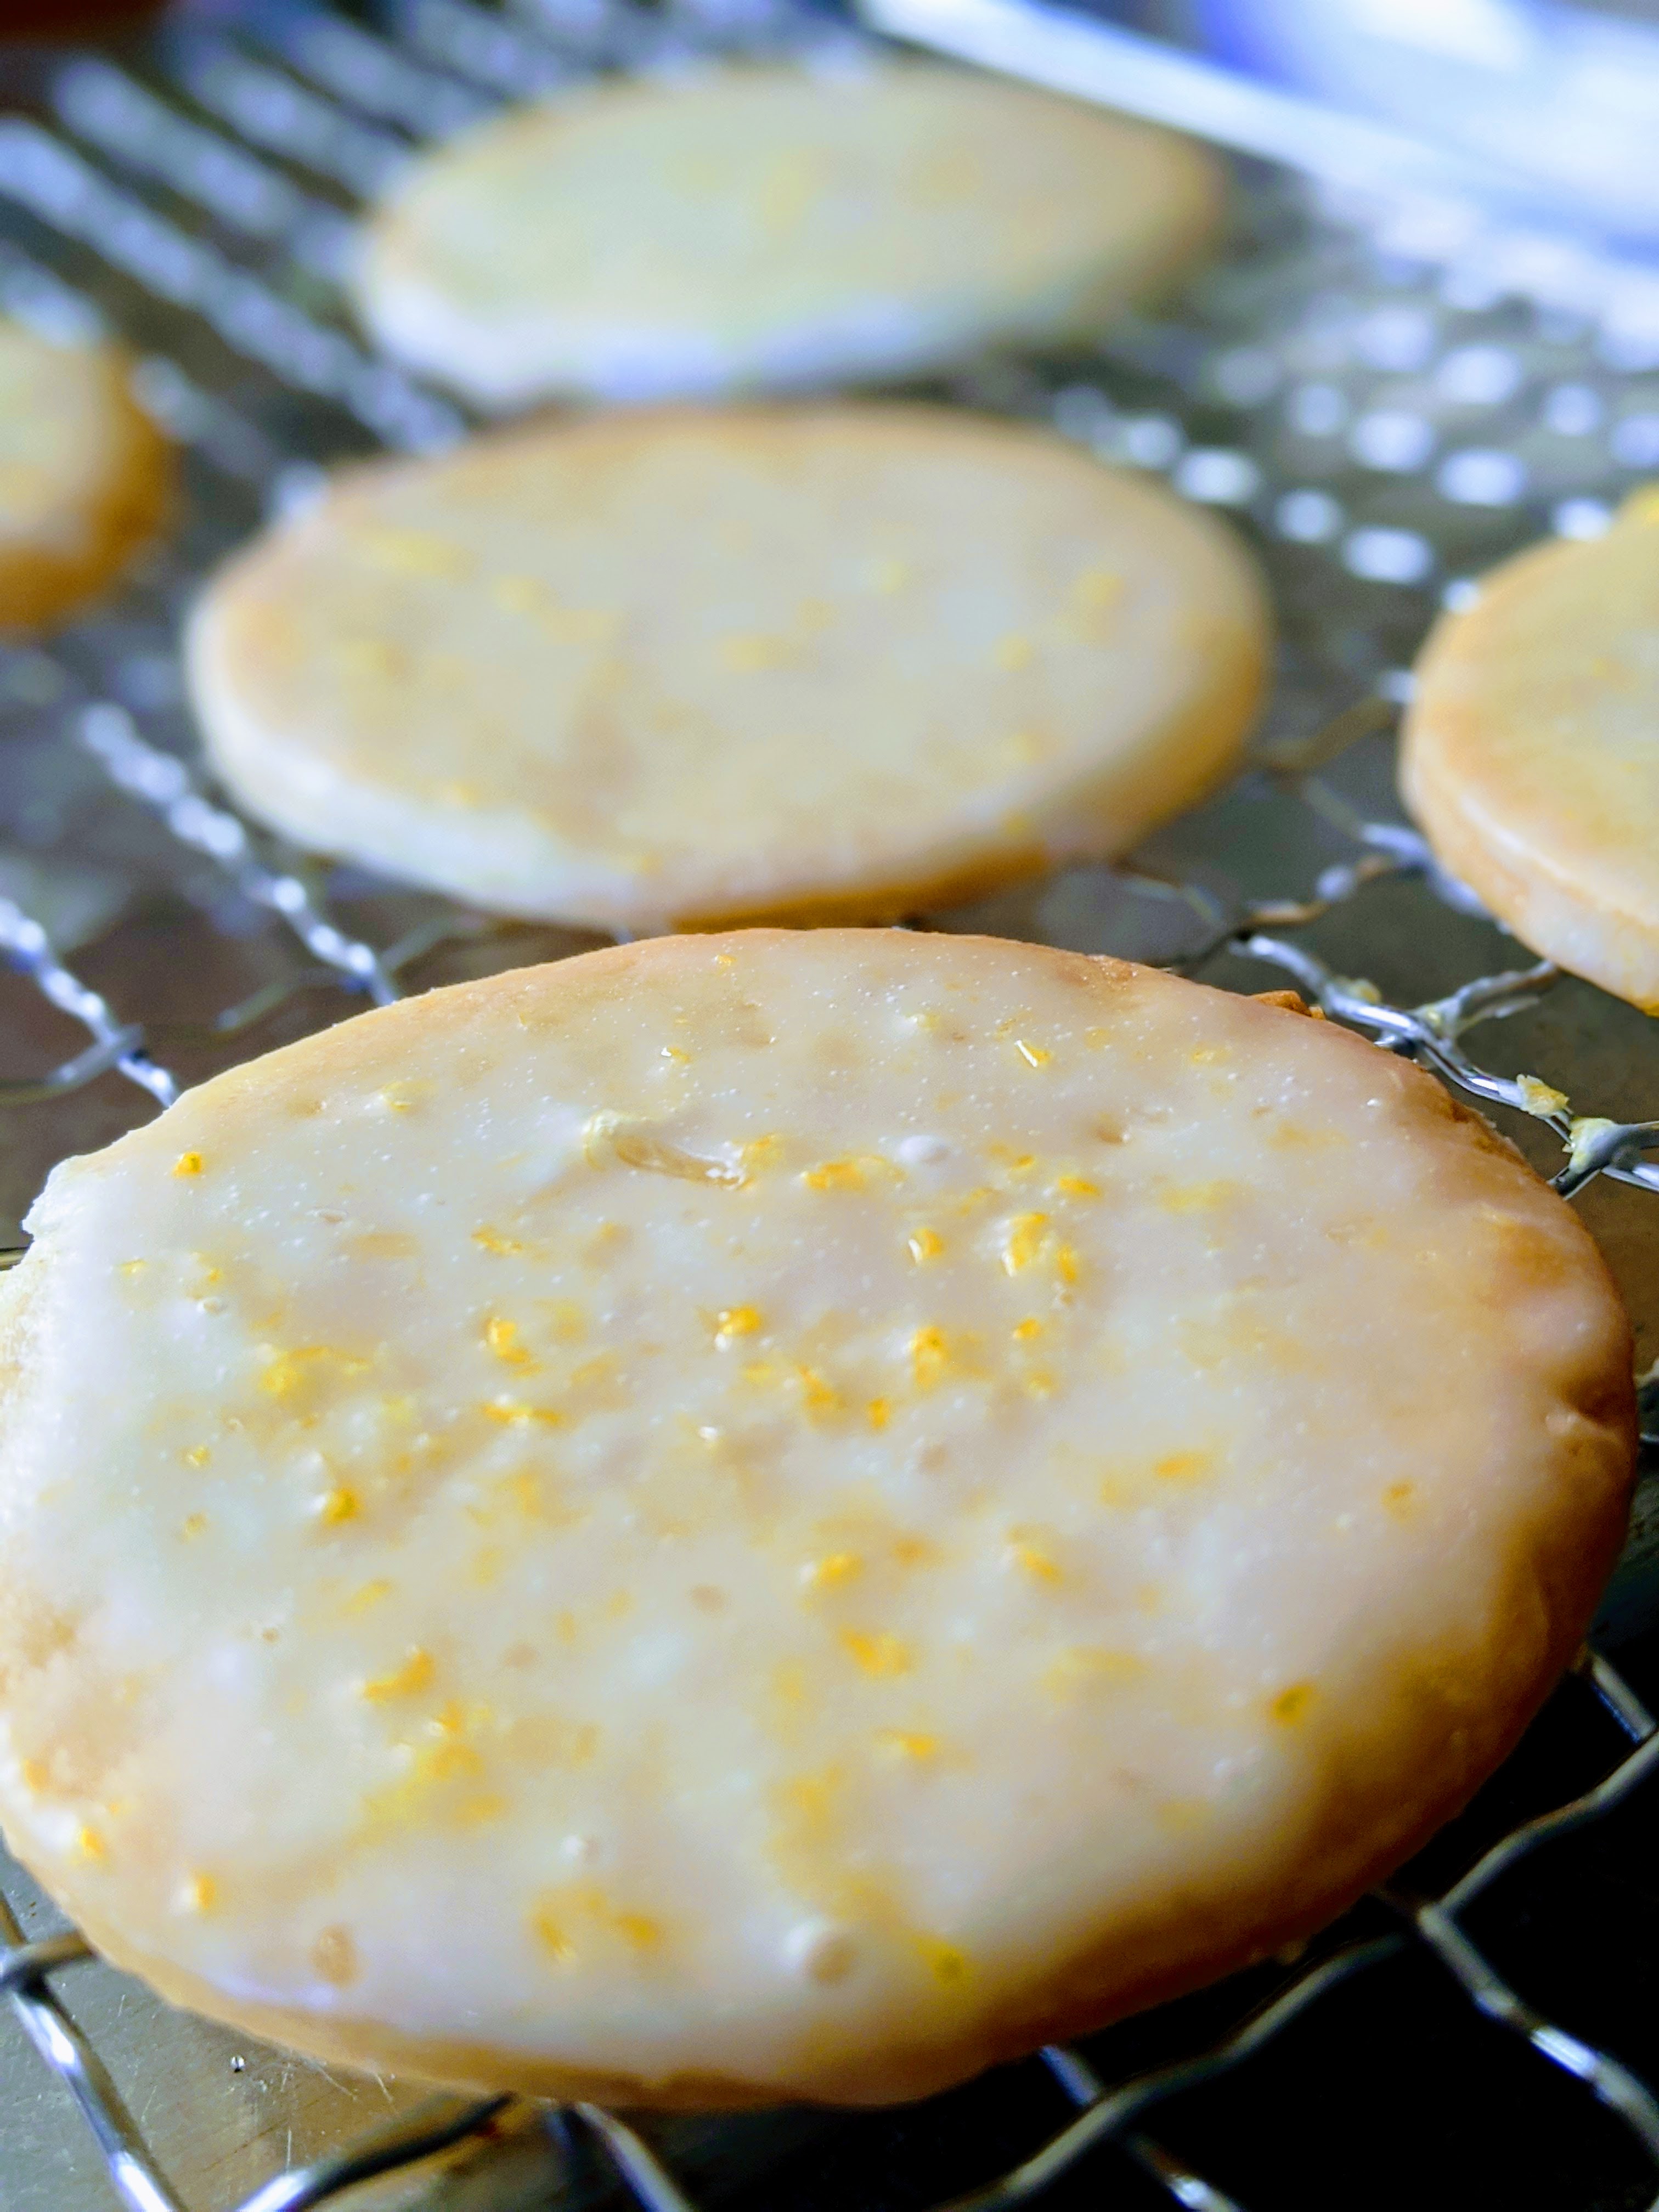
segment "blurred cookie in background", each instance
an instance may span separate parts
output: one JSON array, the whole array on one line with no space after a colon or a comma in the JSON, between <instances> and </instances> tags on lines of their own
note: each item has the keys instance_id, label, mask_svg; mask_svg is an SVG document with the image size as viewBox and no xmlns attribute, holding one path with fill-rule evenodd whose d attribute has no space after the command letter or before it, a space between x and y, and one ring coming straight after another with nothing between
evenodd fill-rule
<instances>
[{"instance_id":1,"label":"blurred cookie in background","mask_svg":"<svg viewBox=\"0 0 1659 2212\"><path fill-rule=\"evenodd\" d=\"M1262 692L1269 619L1254 565L1224 526L1042 431L941 408L840 405L623 413L491 435L440 458L379 464L342 477L319 507L269 532L211 582L191 625L188 678L216 768L247 808L293 838L495 910L633 933L732 917L890 919L1076 857L1115 854L1203 795L1233 768Z\"/></svg>"},{"instance_id":2,"label":"blurred cookie in background","mask_svg":"<svg viewBox=\"0 0 1659 2212\"><path fill-rule=\"evenodd\" d=\"M101 343L61 343L18 323L0 319L0 629L35 630L64 620L112 581L164 517L173 478L171 448L130 392L128 361L119 350Z\"/></svg>"},{"instance_id":3,"label":"blurred cookie in background","mask_svg":"<svg viewBox=\"0 0 1659 2212\"><path fill-rule=\"evenodd\" d=\"M553 395L634 401L896 377L936 370L992 342L1044 343L1086 335L1118 309L1170 285L1208 246L1220 223L1224 175L1214 156L1170 134L1027 88L940 64L871 61L834 75L784 64L720 66L675 82L611 81L491 120L416 164L369 221L355 283L363 319L386 349L489 410L510 410Z\"/></svg>"}]
</instances>

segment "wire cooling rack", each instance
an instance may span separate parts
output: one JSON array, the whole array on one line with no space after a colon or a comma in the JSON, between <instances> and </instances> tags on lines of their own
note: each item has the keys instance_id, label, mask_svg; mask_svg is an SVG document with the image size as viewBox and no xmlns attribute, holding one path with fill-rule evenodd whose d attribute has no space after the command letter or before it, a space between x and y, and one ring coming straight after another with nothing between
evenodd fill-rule
<instances>
[{"instance_id":1,"label":"wire cooling rack","mask_svg":"<svg viewBox=\"0 0 1659 2212\"><path fill-rule=\"evenodd\" d=\"M354 204L389 180L417 143L599 68L672 69L710 51L844 47L852 32L755 0L644 10L621 0L546 0L512 15L454 0L405 0L368 28L300 0L247 0L119 48L16 64L17 101L0 120L0 309L60 331L112 328L133 345L138 393L184 448L187 489L173 532L117 601L42 647L0 646L0 943L13 977L1 1006L21 1071L0 1080L10 1146L0 1197L15 1219L53 1158L104 1140L217 1066L402 991L579 948L574 933L514 927L294 854L236 816L204 780L178 683L177 621L204 568L344 455L439 448L465 431L465 412L375 355L342 310L337 288ZM934 394L1032 417L1239 520L1272 572L1285 636L1279 690L1255 768L1237 787L1118 869L1084 868L921 925L988 928L1158 960L1243 988L1281 981L1480 1100L1591 1215L1632 1304L1645 1357L1659 1354L1659 1120L1656 1025L1523 955L1437 866L1391 799L1388 730L1425 621L1494 558L1545 531L1589 536L1659 452L1659 328L1644 280L1589 255L1504 230L1468 205L1345 202L1246 163L1230 250L1176 316L1123 325L1066 362L986 360ZM988 2087L918 2110L873 2140L866 2119L637 2126L589 2106L562 2113L376 2086L395 2114L366 2130L357 2088L160 2008L60 1926L26 1930L46 1909L15 1871L0 1908L0 1990L90 2131L91 2157L52 2140L15 2068L0 2068L0 2197L20 2212L125 2204L138 2212L288 2212L329 2203L472 2208L586 2203L617 2190L658 2212L710 2203L992 2212L1038 2197L1240 2212L1237 2111L1193 2152L1194 2092L1261 2072L1323 2021L1416 1959L1607 2110L1624 2132L1535 2203L1576 2212L1648 2203L1659 2186L1659 2103L1625 2058L1532 2005L1494 1961L1483 1910L1595 1834L1639 1820L1659 1729L1625 1674L1588 1650L1545 1721L1571 1755L1523 1751L1444 1844L1299 1959L1019 2069L1014 2143ZM1641 1516L1603 1625L1616 1647L1656 1616L1659 1547ZM1386 2202L1322 2165L1309 2195L1285 2163L1249 2205ZM1422 1991L1390 2012L1393 2038L1441 2051ZM225 2074L264 2094L276 2118L223 2114ZM1525 1918L1518 1981L1541 1972L1540 1930ZM1419 2197L1431 2205L1445 2154L1425 2138ZM1470 2099L1483 2075L1461 2045L1447 2060ZM1633 1970L1622 1954L1604 1959L1603 1991Z\"/></svg>"}]
</instances>

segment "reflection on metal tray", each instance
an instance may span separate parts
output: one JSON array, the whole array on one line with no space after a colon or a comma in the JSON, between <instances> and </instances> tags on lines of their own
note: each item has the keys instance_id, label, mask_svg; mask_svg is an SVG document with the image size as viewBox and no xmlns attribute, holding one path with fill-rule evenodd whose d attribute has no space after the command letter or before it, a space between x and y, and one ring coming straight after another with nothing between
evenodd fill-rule
<instances>
[{"instance_id":1,"label":"reflection on metal tray","mask_svg":"<svg viewBox=\"0 0 1659 2212\"><path fill-rule=\"evenodd\" d=\"M1659 2074L1659 2037L1638 1996L1659 1956L1654 1812L1642 1789L1659 1749L1640 1692L1659 1687L1659 1510L1647 1491L1601 1625L1621 1670L1586 1660L1504 1772L1430 1853L1306 1954L913 2110L877 2116L762 2115L627 2127L610 2115L477 2102L332 2072L176 2013L94 1960L14 1869L0 1966L16 2020L0 2038L0 2199L11 2212L372 2207L491 2212L617 2199L805 2212L904 2212L945 2200L1235 2208L1494 2204L1589 2212L1647 2204L1659 2183L1659 2107L1637 2076ZM0 118L0 308L57 325L104 321L132 341L144 399L187 447L188 500L177 529L121 599L43 648L0 647L0 1004L6 1019L0 1242L57 1157L100 1144L213 1070L403 991L580 949L574 933L504 924L286 851L236 819L201 779L174 655L178 618L204 567L345 454L440 445L465 427L459 410L372 355L335 289L351 208L428 138L517 95L605 66L663 67L708 51L793 49L855 34L763 0L540 0L505 14L459 0L393 0L373 31L298 0L182 15L123 49L15 60L13 112ZM1659 356L1641 279L1454 204L1340 203L1280 171L1243 163L1229 250L1179 308L1063 361L983 360L934 395L1048 421L1086 447L1233 514L1271 571L1284 635L1279 686L1251 772L1120 869L1080 868L921 925L989 929L1167 962L1231 988L1297 984L1328 1010L1463 1085L1583 1208L1631 1302L1644 1365L1659 1341L1659 1026L1531 959L1433 869L1393 799L1389 721L1426 621L1489 562L1543 531L1589 535L1659 452ZM1569 1097L1564 1110L1515 1079L1528 1074Z\"/></svg>"}]
</instances>

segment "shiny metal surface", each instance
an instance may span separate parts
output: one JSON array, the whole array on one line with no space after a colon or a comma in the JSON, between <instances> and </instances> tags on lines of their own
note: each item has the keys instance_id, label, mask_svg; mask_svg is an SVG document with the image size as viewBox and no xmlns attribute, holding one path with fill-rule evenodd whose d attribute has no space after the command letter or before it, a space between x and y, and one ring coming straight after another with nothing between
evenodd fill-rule
<instances>
[{"instance_id":1,"label":"shiny metal surface","mask_svg":"<svg viewBox=\"0 0 1659 2212\"><path fill-rule=\"evenodd\" d=\"M314 482L317 465L381 444L421 450L460 434L461 411L371 355L334 289L355 198L392 173L411 149L499 100L605 65L669 67L706 51L847 41L847 27L792 16L766 0L647 12L617 0L555 0L503 15L459 0L407 0L373 33L295 0L252 0L234 14L181 18L146 44L15 66L15 112L0 118L0 307L57 325L105 322L134 343L140 392L186 448L187 491L173 534L119 599L45 647L0 646L0 1243L56 1158L104 1142L215 1069L402 992L582 948L575 933L505 925L279 848L202 781L177 675L176 623L204 566ZM1341 199L1245 163L1229 251L1184 302L1066 361L986 360L933 395L1045 420L1106 459L1163 474L1182 495L1232 512L1272 574L1284 632L1279 687L1250 771L1120 869L1079 868L919 925L994 930L1161 961L1245 990L1297 985L1332 1014L1427 1062L1475 1098L1577 1202L1607 1250L1634 1313L1644 1365L1659 1352L1659 1024L1534 962L1431 866L1392 796L1391 720L1425 623L1495 558L1547 529L1587 535L1659 453L1659 330L1632 274L1527 237L1469 202ZM15 1923L0 1922L0 2202L9 2212L290 2211L321 2203L447 2212L580 2205L626 2192L658 2212L712 2203L854 2124L799 2113L636 2125L595 2111L558 2116L337 2074L172 2011L77 1948L24 1876L3 1872ZM1240 2199L1164 2139L1158 2106L1245 2063L1418 1946L1440 1960L1472 2002L1607 2103L1659 2171L1659 2118L1634 2069L1533 2008L1463 1924L1465 1911L1562 1834L1626 1816L1659 1757L1641 1698L1601 1661L1588 1674L1631 1748L1588 1795L1518 1826L1433 1893L1392 1894L1390 1922L1282 1972L1218 2033L1108 2078L1077 2051L1046 2054L1055 2092L1076 2115L1000 2176L993 2155L954 2212L1023 2204L1109 2141L1122 2144L1139 2184L1197 2212L1240 2212ZM1620 1639L1659 1620L1659 1492L1646 1492L1604 1621ZM889 2176L875 2165L847 2208L882 2212Z\"/></svg>"}]
</instances>

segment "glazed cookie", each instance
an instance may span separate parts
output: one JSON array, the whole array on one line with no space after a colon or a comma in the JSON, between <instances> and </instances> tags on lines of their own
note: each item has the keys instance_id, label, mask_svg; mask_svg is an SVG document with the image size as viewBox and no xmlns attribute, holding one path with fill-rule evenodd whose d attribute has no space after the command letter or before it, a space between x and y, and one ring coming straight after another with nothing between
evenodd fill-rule
<instances>
[{"instance_id":1,"label":"glazed cookie","mask_svg":"<svg viewBox=\"0 0 1659 2212\"><path fill-rule=\"evenodd\" d=\"M1441 619L1421 656L1401 746L1401 788L1439 858L1532 950L1652 1012L1659 1012L1659 487L1629 500L1606 537L1589 542L1553 542L1531 550L1484 579L1472 607Z\"/></svg>"},{"instance_id":2,"label":"glazed cookie","mask_svg":"<svg viewBox=\"0 0 1659 2212\"><path fill-rule=\"evenodd\" d=\"M1091 333L1110 313L1172 281L1217 233L1224 194L1218 165L1188 141L1026 88L934 63L871 63L833 76L786 64L726 66L674 82L612 80L487 123L416 163L369 222L355 281L364 319L387 349L488 408L511 408L550 394L638 401L915 374L953 361L988 341L1050 342Z\"/></svg>"},{"instance_id":3,"label":"glazed cookie","mask_svg":"<svg viewBox=\"0 0 1659 2212\"><path fill-rule=\"evenodd\" d=\"M1255 569L1224 526L1040 430L939 409L840 405L811 410L617 415L494 436L443 458L383 464L342 479L318 509L276 528L210 585L189 636L189 678L215 763L248 808L300 842L506 912L636 932L740 914L881 919L1076 854L1115 854L1201 795L1233 766L1261 690L1267 623Z\"/></svg>"},{"instance_id":4,"label":"glazed cookie","mask_svg":"<svg viewBox=\"0 0 1659 2212\"><path fill-rule=\"evenodd\" d=\"M0 319L0 630L41 629L64 618L110 582L162 518L170 486L170 448L130 395L127 360L112 347L58 343L21 325Z\"/></svg>"},{"instance_id":5,"label":"glazed cookie","mask_svg":"<svg viewBox=\"0 0 1659 2212\"><path fill-rule=\"evenodd\" d=\"M33 1249L0 1291L0 1802L8 1841L102 1950L176 2000L332 2060L635 2105L902 2100L1200 1983L1309 1933L1416 1848L1498 1762L1577 1646L1620 1538L1633 1455L1628 1330L1599 1256L1570 1210L1426 1074L1317 1019L1120 963L981 939L833 930L670 938L493 978L376 1011L212 1080L106 1152L60 1166L31 1217Z\"/></svg>"}]
</instances>

